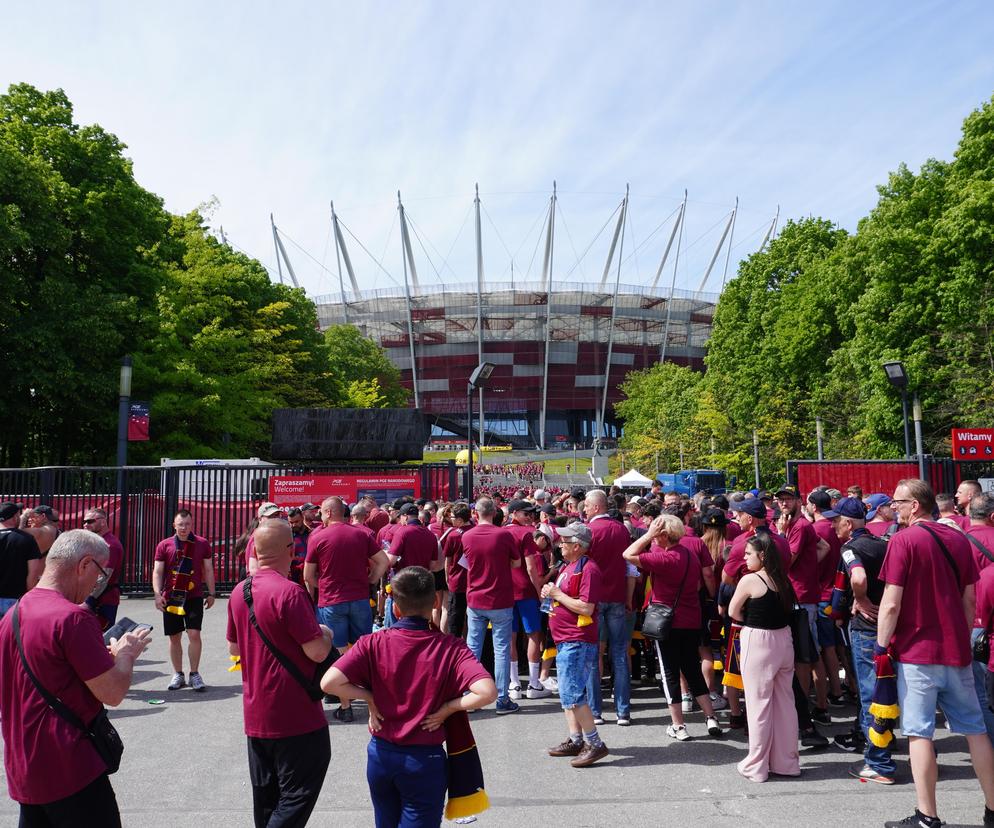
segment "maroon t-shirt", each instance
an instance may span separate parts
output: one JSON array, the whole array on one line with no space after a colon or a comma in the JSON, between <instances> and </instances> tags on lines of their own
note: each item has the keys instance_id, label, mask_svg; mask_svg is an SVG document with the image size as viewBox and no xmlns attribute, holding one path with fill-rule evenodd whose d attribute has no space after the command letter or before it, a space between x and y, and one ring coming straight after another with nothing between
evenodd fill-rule
<instances>
[{"instance_id":1,"label":"maroon t-shirt","mask_svg":"<svg viewBox=\"0 0 994 828\"><path fill-rule=\"evenodd\" d=\"M112 570L108 585L97 601L97 605L116 606L120 605L120 577L124 562L124 552L122 544L114 534L109 531L101 537L108 543L110 551L109 559L105 569Z\"/></svg>"},{"instance_id":2,"label":"maroon t-shirt","mask_svg":"<svg viewBox=\"0 0 994 828\"><path fill-rule=\"evenodd\" d=\"M994 556L994 527L983 525L971 525L966 533L973 536ZM969 541L978 570L982 572L985 569L991 566L993 562L972 542Z\"/></svg>"},{"instance_id":3,"label":"maroon t-shirt","mask_svg":"<svg viewBox=\"0 0 994 828\"><path fill-rule=\"evenodd\" d=\"M400 527L400 523L388 523L380 528L376 534L376 540L380 549L388 548L392 541L395 532Z\"/></svg>"},{"instance_id":4,"label":"maroon t-shirt","mask_svg":"<svg viewBox=\"0 0 994 828\"><path fill-rule=\"evenodd\" d=\"M554 602L553 611L549 616L549 630L554 641L558 644L575 641L598 644L598 628L596 607L590 617L593 623L578 627L578 615L559 602ZM565 566L556 579L556 585L568 596L585 602L596 603L593 597L597 580L600 574L596 563L589 559L582 558Z\"/></svg>"},{"instance_id":5,"label":"maroon t-shirt","mask_svg":"<svg viewBox=\"0 0 994 828\"><path fill-rule=\"evenodd\" d=\"M626 563L622 555L631 543L631 537L624 525L607 516L597 516L589 521L588 525L593 538L587 555L598 565L601 580L596 589L597 603L625 603L627 598L626 577Z\"/></svg>"},{"instance_id":6,"label":"maroon t-shirt","mask_svg":"<svg viewBox=\"0 0 994 828\"><path fill-rule=\"evenodd\" d=\"M533 599L538 600L538 594L531 579L528 574L527 567L528 557L532 556L532 565L539 567L540 572L542 565L541 554L533 538L534 527L526 526L511 522L504 526L503 530L511 535L521 558L521 566L512 570L512 577L515 601L527 599Z\"/></svg>"},{"instance_id":7,"label":"maroon t-shirt","mask_svg":"<svg viewBox=\"0 0 994 828\"><path fill-rule=\"evenodd\" d=\"M377 708L382 716L382 728L373 735L399 745L441 745L445 740L445 727L429 732L420 727L422 720L444 703L462 695L474 682L491 677L461 639L428 629L409 629L402 627L408 619L401 619L401 629L396 626L362 637L335 665L351 683L371 690Z\"/></svg>"},{"instance_id":8,"label":"maroon t-shirt","mask_svg":"<svg viewBox=\"0 0 994 828\"><path fill-rule=\"evenodd\" d=\"M841 543L835 531L831 519L815 520L812 526L817 536L829 544L829 552L818 564L817 571L818 579L821 590L820 601L831 601L836 573L841 556Z\"/></svg>"},{"instance_id":9,"label":"maroon t-shirt","mask_svg":"<svg viewBox=\"0 0 994 828\"><path fill-rule=\"evenodd\" d=\"M404 568L411 566L418 566L428 569L438 559L439 551L438 538L426 527L416 520L410 523L399 527L394 533L389 554L401 558L394 567L394 572L398 572Z\"/></svg>"},{"instance_id":10,"label":"maroon t-shirt","mask_svg":"<svg viewBox=\"0 0 994 828\"><path fill-rule=\"evenodd\" d=\"M725 529L725 538L728 543L732 543L738 536L742 534L742 528L731 518Z\"/></svg>"},{"instance_id":11,"label":"maroon t-shirt","mask_svg":"<svg viewBox=\"0 0 994 828\"><path fill-rule=\"evenodd\" d=\"M978 581L978 573L968 541L958 530L935 522L929 522L928 527L942 539L958 570L959 579L928 530L919 525L908 527L894 535L889 542L880 577L886 583L903 587L902 603L892 644L893 655L898 661L916 664L939 664L961 668L971 663L970 628L963 611L962 596L965 587Z\"/></svg>"},{"instance_id":12,"label":"maroon t-shirt","mask_svg":"<svg viewBox=\"0 0 994 828\"><path fill-rule=\"evenodd\" d=\"M511 561L520 559L520 554L511 535L502 528L484 522L462 534L462 545L469 564L467 582L467 604L469 608L485 610L511 608L514 604L514 594Z\"/></svg>"},{"instance_id":13,"label":"maroon t-shirt","mask_svg":"<svg viewBox=\"0 0 994 828\"><path fill-rule=\"evenodd\" d=\"M969 517L955 513L956 514L945 515L941 515L942 518L951 520L955 523L965 532L971 527L971 522Z\"/></svg>"},{"instance_id":14,"label":"maroon t-shirt","mask_svg":"<svg viewBox=\"0 0 994 828\"><path fill-rule=\"evenodd\" d=\"M449 592L466 593L467 569L458 563L464 554L462 542L462 536L463 530L452 527L446 530L440 542L446 561L446 578Z\"/></svg>"},{"instance_id":15,"label":"maroon t-shirt","mask_svg":"<svg viewBox=\"0 0 994 828\"><path fill-rule=\"evenodd\" d=\"M316 563L318 571L318 606L322 607L369 598L369 559L380 551L370 534L359 527L344 523L334 523L313 532L309 536L305 563Z\"/></svg>"},{"instance_id":16,"label":"maroon t-shirt","mask_svg":"<svg viewBox=\"0 0 994 828\"><path fill-rule=\"evenodd\" d=\"M796 517L789 525L784 536L789 546L791 555L787 569L798 602L802 604L815 604L819 602L821 594L818 572L817 550L818 538L810 522L802 517Z\"/></svg>"},{"instance_id":17,"label":"maroon t-shirt","mask_svg":"<svg viewBox=\"0 0 994 828\"><path fill-rule=\"evenodd\" d=\"M10 797L23 804L47 804L79 792L106 771L106 766L85 734L52 711L29 679L21 662L12 628L13 611L7 612L0 625L0 717L4 746L4 765ZM72 602L54 590L36 587L24 595L19 604L21 639L29 665L41 685L60 700L84 722L90 723L103 707L85 684L114 667L114 660L104 644L99 622L93 612Z\"/></svg>"},{"instance_id":18,"label":"maroon t-shirt","mask_svg":"<svg viewBox=\"0 0 994 828\"><path fill-rule=\"evenodd\" d=\"M989 633L994 632L994 567L986 567L980 574L979 579L976 584L976 616L973 622L973 628L986 628ZM994 647L988 665L988 670L994 672Z\"/></svg>"},{"instance_id":19,"label":"maroon t-shirt","mask_svg":"<svg viewBox=\"0 0 994 828\"><path fill-rule=\"evenodd\" d=\"M733 541L723 568L723 573L728 575L736 583L748 570L745 560L745 547L749 539L756 533L750 530L749 532L741 532ZM782 561L785 565L790 559L790 548L785 538L777 534L770 532L775 545L780 552ZM766 530L770 531L768 525Z\"/></svg>"},{"instance_id":20,"label":"maroon t-shirt","mask_svg":"<svg viewBox=\"0 0 994 828\"><path fill-rule=\"evenodd\" d=\"M893 521L879 521L875 522L867 522L865 527L869 533L877 537L882 537L893 524Z\"/></svg>"},{"instance_id":21,"label":"maroon t-shirt","mask_svg":"<svg viewBox=\"0 0 994 828\"><path fill-rule=\"evenodd\" d=\"M254 738L275 739L304 735L327 726L321 702L311 700L299 682L277 661L250 622L243 591L245 582L240 582L232 591L228 606L227 641L237 643L241 655L244 725L246 735ZM260 568L252 577L252 601L258 624L275 647L306 676L314 676L316 665L302 650L303 645L321 637L321 631L315 618L314 608L304 588L269 568Z\"/></svg>"},{"instance_id":22,"label":"maroon t-shirt","mask_svg":"<svg viewBox=\"0 0 994 828\"><path fill-rule=\"evenodd\" d=\"M650 602L663 603L673 606L679 592L679 601L674 608L673 629L700 629L702 616L698 586L701 580L701 560L698 554L680 543L666 550L654 544L649 551L640 554L638 566L651 576L651 587Z\"/></svg>"},{"instance_id":23,"label":"maroon t-shirt","mask_svg":"<svg viewBox=\"0 0 994 828\"><path fill-rule=\"evenodd\" d=\"M202 588L203 582L203 562L211 560L212 555L209 540L191 533L187 541L192 541L192 550L189 554L193 561L193 566L191 578L195 585L193 589L187 592L187 598L199 598L203 596ZM180 556L176 546L177 535L162 540L156 547L154 558L155 562L162 561L166 563L163 596L168 600L174 580L173 572Z\"/></svg>"},{"instance_id":24,"label":"maroon t-shirt","mask_svg":"<svg viewBox=\"0 0 994 828\"><path fill-rule=\"evenodd\" d=\"M714 567L714 562L707 544L700 538L695 535L686 535L681 539L680 543L698 557L702 572L702 576L697 588L703 587L703 570L710 567Z\"/></svg>"},{"instance_id":25,"label":"maroon t-shirt","mask_svg":"<svg viewBox=\"0 0 994 828\"><path fill-rule=\"evenodd\" d=\"M365 525L373 532L374 536L384 527L389 524L389 516L387 512L382 510L376 509L370 513L366 521Z\"/></svg>"}]
</instances>

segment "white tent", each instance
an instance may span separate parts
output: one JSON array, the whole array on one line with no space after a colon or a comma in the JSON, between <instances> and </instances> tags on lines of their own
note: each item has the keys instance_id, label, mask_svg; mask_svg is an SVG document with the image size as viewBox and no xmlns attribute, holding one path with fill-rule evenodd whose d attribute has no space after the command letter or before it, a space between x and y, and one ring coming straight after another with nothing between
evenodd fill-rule
<instances>
[{"instance_id":1,"label":"white tent","mask_svg":"<svg viewBox=\"0 0 994 828\"><path fill-rule=\"evenodd\" d=\"M613 484L623 488L648 488L652 486L653 481L640 473L636 470L630 469L627 473L614 479Z\"/></svg>"}]
</instances>

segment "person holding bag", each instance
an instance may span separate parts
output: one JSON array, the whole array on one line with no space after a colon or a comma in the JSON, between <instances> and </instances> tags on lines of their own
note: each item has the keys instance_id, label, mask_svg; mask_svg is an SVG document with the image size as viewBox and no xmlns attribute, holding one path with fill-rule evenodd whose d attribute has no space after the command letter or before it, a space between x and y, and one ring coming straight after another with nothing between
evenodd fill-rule
<instances>
[{"instance_id":1,"label":"person holding bag","mask_svg":"<svg viewBox=\"0 0 994 828\"><path fill-rule=\"evenodd\" d=\"M701 610L699 591L701 580L701 563L699 557L680 543L685 533L685 526L677 516L664 514L654 519L646 533L632 543L624 553L624 558L651 576L651 593L642 632L648 638L654 638L662 676L661 689L671 712L672 722L666 732L668 737L681 741L691 740L683 718L680 680L680 673L684 674L691 692L705 714L708 733L714 738L722 735L702 672L698 646L700 638Z\"/></svg>"},{"instance_id":2,"label":"person holding bag","mask_svg":"<svg viewBox=\"0 0 994 828\"><path fill-rule=\"evenodd\" d=\"M798 748L798 723L792 686L794 670L794 649L789 617L795 604L795 594L772 536L764 532L750 537L745 546L745 561L748 571L739 581L729 606L730 617L742 625L740 667L744 685L748 724L749 754L737 764L738 773L751 781L764 783L770 773L783 776L798 776L800 772Z\"/></svg>"}]
</instances>

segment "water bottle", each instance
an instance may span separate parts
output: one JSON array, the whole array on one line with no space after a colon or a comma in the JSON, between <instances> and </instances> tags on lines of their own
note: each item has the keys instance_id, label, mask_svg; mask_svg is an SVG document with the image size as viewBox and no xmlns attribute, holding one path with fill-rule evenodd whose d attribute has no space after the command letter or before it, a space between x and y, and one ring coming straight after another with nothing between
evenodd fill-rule
<instances>
[{"instance_id":1,"label":"water bottle","mask_svg":"<svg viewBox=\"0 0 994 828\"><path fill-rule=\"evenodd\" d=\"M547 596L541 601L540 609L543 613L550 614L553 612L553 600L551 596Z\"/></svg>"}]
</instances>

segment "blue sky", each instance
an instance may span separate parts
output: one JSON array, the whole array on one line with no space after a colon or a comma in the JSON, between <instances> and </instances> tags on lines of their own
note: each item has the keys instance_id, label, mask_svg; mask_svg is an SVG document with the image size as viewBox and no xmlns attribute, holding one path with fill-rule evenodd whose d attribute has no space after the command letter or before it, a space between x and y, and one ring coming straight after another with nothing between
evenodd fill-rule
<instances>
[{"instance_id":1,"label":"blue sky","mask_svg":"<svg viewBox=\"0 0 994 828\"><path fill-rule=\"evenodd\" d=\"M595 236L631 184L632 192L622 283L650 283L685 187L690 195L678 287L696 289L736 196L741 200L732 261L754 251L779 204L782 219L819 214L852 230L876 201L876 188L901 161L916 169L927 157L951 158L964 117L994 93L994 8L987 2L823 3L424 3L401 3L23 3L8 7L0 34L0 85L21 81L68 92L80 123L99 123L127 143L138 180L178 213L217 197L212 226L223 226L229 240L276 270L268 215L318 262L286 243L297 274L311 296L338 291L334 249L329 244L329 202L390 274L386 275L350 240L350 250L363 288L389 287L403 278L396 215L398 189L432 260L414 239L421 282L469 282L476 278L471 211L474 182L480 182L487 278L506 282L513 258L516 279L538 278L537 234L554 178L561 190L555 278L598 281L611 235ZM708 288L720 285L723 253Z\"/></svg>"}]
</instances>

